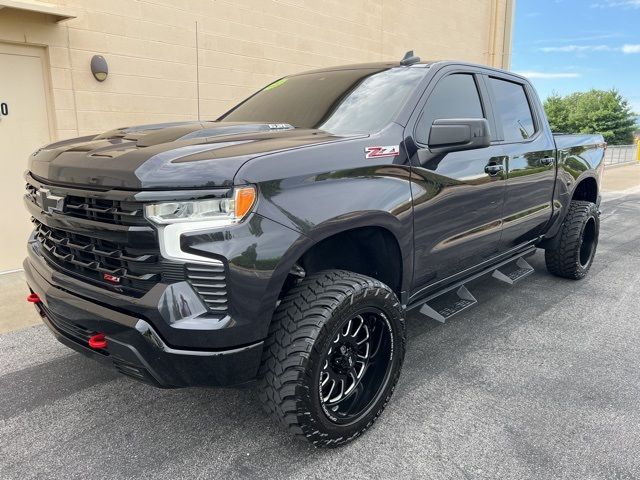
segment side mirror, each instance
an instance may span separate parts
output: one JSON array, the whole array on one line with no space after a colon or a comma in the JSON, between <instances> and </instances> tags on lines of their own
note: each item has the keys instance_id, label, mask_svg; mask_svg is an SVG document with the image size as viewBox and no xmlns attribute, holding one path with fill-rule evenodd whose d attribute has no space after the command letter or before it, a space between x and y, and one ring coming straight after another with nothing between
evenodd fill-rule
<instances>
[{"instance_id":1,"label":"side mirror","mask_svg":"<svg viewBox=\"0 0 640 480\"><path fill-rule=\"evenodd\" d=\"M430 131L428 144L429 150L433 153L440 154L457 151L485 148L490 146L491 138L489 124L486 119L475 119L462 118L460 119L439 119L434 121Z\"/></svg>"}]
</instances>

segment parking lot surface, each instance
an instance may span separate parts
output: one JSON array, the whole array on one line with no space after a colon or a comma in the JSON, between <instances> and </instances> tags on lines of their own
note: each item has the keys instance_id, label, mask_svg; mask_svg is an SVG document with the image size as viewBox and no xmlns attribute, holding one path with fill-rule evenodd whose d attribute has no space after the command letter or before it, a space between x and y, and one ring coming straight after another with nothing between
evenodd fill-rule
<instances>
[{"instance_id":1,"label":"parking lot surface","mask_svg":"<svg viewBox=\"0 0 640 480\"><path fill-rule=\"evenodd\" d=\"M541 251L529 260L537 272L511 287L485 276L468 287L480 304L443 324L412 314L408 320L408 348L403 373L391 403L376 425L358 441L337 450L317 450L282 431L263 415L254 390L208 389L158 390L118 375L58 344L41 324L0 336L0 479L69 478L335 478L640 478L640 320L637 310L640 298L640 192L609 194L604 202L600 246L589 277L579 283L554 277L546 272Z\"/></svg>"}]
</instances>

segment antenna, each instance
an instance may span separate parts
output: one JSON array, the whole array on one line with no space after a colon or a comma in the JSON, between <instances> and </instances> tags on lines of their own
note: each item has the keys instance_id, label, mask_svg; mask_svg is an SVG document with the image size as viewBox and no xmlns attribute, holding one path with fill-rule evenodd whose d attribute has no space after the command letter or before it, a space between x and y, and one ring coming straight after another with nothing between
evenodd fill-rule
<instances>
[{"instance_id":1,"label":"antenna","mask_svg":"<svg viewBox=\"0 0 640 480\"><path fill-rule=\"evenodd\" d=\"M406 52L403 59L400 61L400 65L407 66L420 62L420 57L414 55L414 52L415 51L411 50Z\"/></svg>"}]
</instances>

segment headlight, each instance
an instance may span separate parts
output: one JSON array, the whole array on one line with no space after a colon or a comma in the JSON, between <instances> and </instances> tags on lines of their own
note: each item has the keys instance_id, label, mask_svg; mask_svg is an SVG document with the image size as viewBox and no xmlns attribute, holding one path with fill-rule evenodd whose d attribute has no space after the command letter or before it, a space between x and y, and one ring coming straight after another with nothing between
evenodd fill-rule
<instances>
[{"instance_id":1,"label":"headlight","mask_svg":"<svg viewBox=\"0 0 640 480\"><path fill-rule=\"evenodd\" d=\"M237 223L249 214L256 201L256 189L250 186L235 188L231 198L220 198L186 201L167 202L145 205L145 217L157 225L160 251L162 256L169 260L210 265L222 265L222 261L188 252L182 250L181 239L182 235L189 233L208 232L213 229L225 227Z\"/></svg>"},{"instance_id":2,"label":"headlight","mask_svg":"<svg viewBox=\"0 0 640 480\"><path fill-rule=\"evenodd\" d=\"M188 222L201 222L212 221L221 226L237 223L249 213L255 202L256 196L255 187L248 187L235 188L233 198L221 198L187 201L169 202L145 205L145 217L155 223L161 225Z\"/></svg>"}]
</instances>

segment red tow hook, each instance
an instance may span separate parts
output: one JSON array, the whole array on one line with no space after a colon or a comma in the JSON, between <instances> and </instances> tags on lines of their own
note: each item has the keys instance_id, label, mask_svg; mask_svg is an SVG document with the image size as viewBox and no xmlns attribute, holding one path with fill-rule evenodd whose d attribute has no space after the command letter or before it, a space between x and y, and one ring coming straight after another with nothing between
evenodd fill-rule
<instances>
[{"instance_id":1,"label":"red tow hook","mask_svg":"<svg viewBox=\"0 0 640 480\"><path fill-rule=\"evenodd\" d=\"M90 348L95 349L105 349L107 346L107 341L104 333L97 333L89 338L88 340L88 344Z\"/></svg>"},{"instance_id":2,"label":"red tow hook","mask_svg":"<svg viewBox=\"0 0 640 480\"><path fill-rule=\"evenodd\" d=\"M28 298L26 298L28 302L36 304L41 303L41 300L39 296L35 293L31 293L31 294L26 297Z\"/></svg>"}]
</instances>

